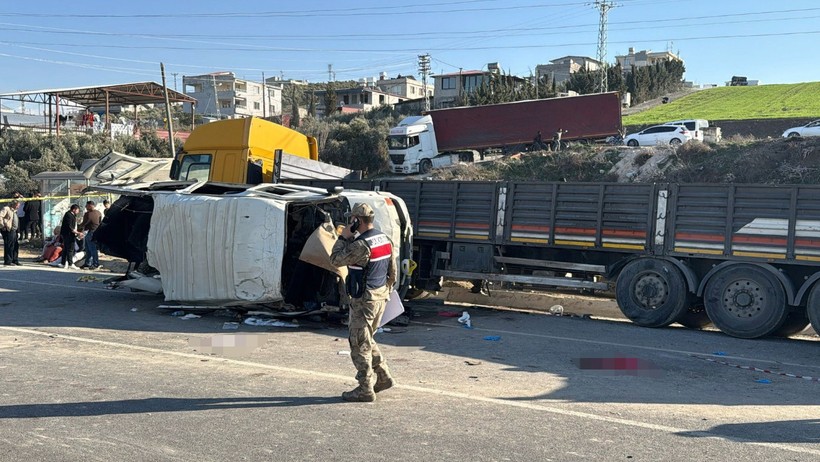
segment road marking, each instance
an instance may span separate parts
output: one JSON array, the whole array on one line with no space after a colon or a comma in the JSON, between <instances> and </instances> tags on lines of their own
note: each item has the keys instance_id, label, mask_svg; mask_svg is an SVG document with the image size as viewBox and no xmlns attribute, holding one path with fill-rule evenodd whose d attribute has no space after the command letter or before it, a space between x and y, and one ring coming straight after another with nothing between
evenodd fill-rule
<instances>
[{"instance_id":1,"label":"road marking","mask_svg":"<svg viewBox=\"0 0 820 462\"><path fill-rule=\"evenodd\" d=\"M820 456L820 449L813 449L777 443L761 442L742 438L719 435L708 431L694 431L665 425L661 425L627 419L605 416L570 410L539 404L535 404L481 396L426 387L397 384L395 388L458 399L543 412L590 420L615 424L680 435L693 436L753 445L774 449ZM206 356L198 354L170 351L162 349L114 342L15 327L0 326L0 331L59 338L78 342L136 351L200 360ZM250 367L350 383L351 378L335 374L226 358L206 357L210 360L208 364L219 363Z\"/></svg>"},{"instance_id":2,"label":"road marking","mask_svg":"<svg viewBox=\"0 0 820 462\"><path fill-rule=\"evenodd\" d=\"M542 334L511 331L496 329L486 329L473 327L472 330L483 332L522 336L589 344L610 346L624 348L629 348L653 351L692 356L698 356L717 357L725 359L732 359L748 361L754 361L760 363L767 363L797 367L820 368L820 365L807 365L803 364L782 362L774 360L751 358L727 355L714 355L706 353L702 351L689 351L647 346L597 340L582 339L573 337L567 337ZM453 329L459 329L464 327L459 325L459 326L413 321L411 322L417 325L432 326Z\"/></svg>"},{"instance_id":3,"label":"road marking","mask_svg":"<svg viewBox=\"0 0 820 462\"><path fill-rule=\"evenodd\" d=\"M56 287L76 289L89 290L107 292L116 292L116 290L99 288L96 288L84 285L73 285L65 284L49 283L33 281L25 280L19 280L3 278L0 281L0 282L7 281L11 282L15 282L27 284L33 284ZM85 275L94 275L86 273Z\"/></svg>"},{"instance_id":4,"label":"road marking","mask_svg":"<svg viewBox=\"0 0 820 462\"><path fill-rule=\"evenodd\" d=\"M581 339L572 337L567 337L494 329L472 328L477 331L501 333L507 335L512 335L574 342L581 343L647 350L690 356L706 356L763 363L782 365L793 367L799 367L820 369L820 365L809 365L757 358L750 358L738 356L724 355L719 356L707 354L702 351L691 351L662 348L596 340ZM5 281L34 284L75 289L90 290L112 293L126 293L110 289L104 289L78 285L58 284L9 279L3 278L0 282ZM412 324L445 328L461 328L461 326L454 326L435 323L429 323L413 321ZM131 292L126 294L133 295Z\"/></svg>"}]
</instances>

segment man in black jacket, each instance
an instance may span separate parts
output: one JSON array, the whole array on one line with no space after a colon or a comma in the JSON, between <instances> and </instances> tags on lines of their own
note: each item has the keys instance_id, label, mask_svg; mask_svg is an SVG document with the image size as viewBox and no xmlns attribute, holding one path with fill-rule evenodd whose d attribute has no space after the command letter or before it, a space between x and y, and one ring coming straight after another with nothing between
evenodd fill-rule
<instances>
[{"instance_id":1,"label":"man in black jacket","mask_svg":"<svg viewBox=\"0 0 820 462\"><path fill-rule=\"evenodd\" d=\"M27 219L26 227L23 231L24 238L27 239L33 238L39 236L41 237L41 227L40 223L41 219L41 213L42 201L38 199L41 197L39 192L35 192L32 199L25 202L24 209L25 215Z\"/></svg>"},{"instance_id":2,"label":"man in black jacket","mask_svg":"<svg viewBox=\"0 0 820 462\"><path fill-rule=\"evenodd\" d=\"M75 253L75 247L77 240L83 238L82 232L77 231L77 215L80 209L79 205L73 203L69 209L63 216L61 227L61 235L63 243L63 247L61 265L66 269L80 269L75 266L73 261Z\"/></svg>"}]
</instances>

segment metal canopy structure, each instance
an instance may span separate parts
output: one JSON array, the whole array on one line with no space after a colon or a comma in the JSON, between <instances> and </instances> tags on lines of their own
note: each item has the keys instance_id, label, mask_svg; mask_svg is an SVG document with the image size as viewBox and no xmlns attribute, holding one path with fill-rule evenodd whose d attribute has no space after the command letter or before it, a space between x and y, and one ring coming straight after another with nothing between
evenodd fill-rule
<instances>
[{"instance_id":1,"label":"metal canopy structure","mask_svg":"<svg viewBox=\"0 0 820 462\"><path fill-rule=\"evenodd\" d=\"M56 98L62 99L83 107L113 105L136 105L164 103L164 94L162 85L155 82L143 82L98 86L81 87L24 91L0 94L0 100L5 99L45 104L49 104ZM170 102L186 102L196 104L196 99L182 93L168 89L168 97Z\"/></svg>"},{"instance_id":2,"label":"metal canopy structure","mask_svg":"<svg viewBox=\"0 0 820 462\"><path fill-rule=\"evenodd\" d=\"M134 106L136 115L136 106L148 104L165 104L166 98L164 86L155 82L141 82L109 85L24 91L0 94L0 100L10 100L48 105L48 125L49 133L55 127L58 135L60 131L60 106L80 108L105 107L105 125L110 134L110 109L112 105L119 106ZM196 102L195 98L173 90L167 89L168 103L192 103L192 120Z\"/></svg>"}]
</instances>

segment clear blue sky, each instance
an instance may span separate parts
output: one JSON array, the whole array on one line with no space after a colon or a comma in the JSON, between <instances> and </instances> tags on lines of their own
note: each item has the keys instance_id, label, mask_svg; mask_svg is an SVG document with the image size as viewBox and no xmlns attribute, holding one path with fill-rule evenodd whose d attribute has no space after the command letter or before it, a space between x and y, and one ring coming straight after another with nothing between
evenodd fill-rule
<instances>
[{"instance_id":1,"label":"clear blue sky","mask_svg":"<svg viewBox=\"0 0 820 462\"><path fill-rule=\"evenodd\" d=\"M176 73L181 91L181 76L227 70L247 79L261 79L262 73L319 82L328 81L328 64L332 64L336 80L376 77L380 73L417 75L417 54L430 53L434 73L483 68L489 62L499 62L504 70L523 77L534 71L535 66L565 55L597 56L598 14L591 1L565 0L420 0L416 2L385 0L275 2L258 0L233 1L65 1L41 0L25 2L2 1L0 11L0 92L155 80L160 81L159 62L163 60L169 73ZM607 61L614 62L614 56L629 49L677 52L686 63L686 78L697 83L723 83L735 74L769 83L788 83L820 80L820 3L816 0L619 0L609 14Z\"/></svg>"}]
</instances>

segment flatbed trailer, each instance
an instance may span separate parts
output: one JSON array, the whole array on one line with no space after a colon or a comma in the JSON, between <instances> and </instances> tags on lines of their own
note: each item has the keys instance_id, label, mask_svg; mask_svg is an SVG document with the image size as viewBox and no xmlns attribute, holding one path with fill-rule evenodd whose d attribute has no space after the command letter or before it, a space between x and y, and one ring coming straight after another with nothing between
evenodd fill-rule
<instances>
[{"instance_id":1,"label":"flatbed trailer","mask_svg":"<svg viewBox=\"0 0 820 462\"><path fill-rule=\"evenodd\" d=\"M743 338L794 334L810 324L820 330L820 185L660 184L363 180L342 186L389 191L405 200L414 228L414 259L418 265L412 278L416 288L436 291L443 278L504 283L527 286L597 290L614 289L618 305L625 316L640 326L659 327L676 322L699 328L710 322L727 334ZM309 184L325 187L341 183L320 181Z\"/></svg>"}]
</instances>

